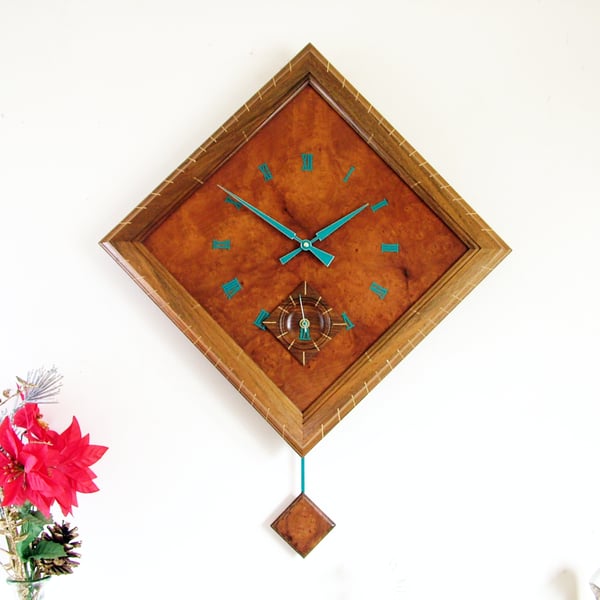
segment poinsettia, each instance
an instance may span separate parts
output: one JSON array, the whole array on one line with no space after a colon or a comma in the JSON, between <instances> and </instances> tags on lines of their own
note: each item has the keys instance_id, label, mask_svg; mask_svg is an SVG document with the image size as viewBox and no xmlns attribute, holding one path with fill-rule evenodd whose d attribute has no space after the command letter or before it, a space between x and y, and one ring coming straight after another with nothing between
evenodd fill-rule
<instances>
[{"instance_id":1,"label":"poinsettia","mask_svg":"<svg viewBox=\"0 0 600 600\"><path fill-rule=\"evenodd\" d=\"M71 423L63 432L54 431L44 420L38 403L50 402L60 389L62 378L55 369L40 369L28 375L27 380L17 378L17 390L13 393L9 390L4 391L0 400L0 532L5 537L8 562L2 565L13 580L32 582L47 576L68 573L77 565L78 552L77 529L64 522L60 524L54 522L50 514L54 504L58 505L65 516L77 505L77 494L94 492L99 489L94 482L96 476L90 467L100 459L108 448L90 443L89 435L82 435L78 421L74 416Z\"/></svg>"},{"instance_id":2,"label":"poinsettia","mask_svg":"<svg viewBox=\"0 0 600 600\"><path fill-rule=\"evenodd\" d=\"M48 494L51 490L45 482L48 474L45 465L45 457L48 449L42 444L23 444L12 428L9 418L7 416L0 425L0 485L3 491L2 506L15 505L21 505L28 501L37 506L44 514L49 515L52 501Z\"/></svg>"},{"instance_id":3,"label":"poinsettia","mask_svg":"<svg viewBox=\"0 0 600 600\"><path fill-rule=\"evenodd\" d=\"M43 421L41 412L37 403L33 402L26 403L15 412L12 420L15 426L24 430L24 435L30 440L46 441L49 430L49 425Z\"/></svg>"},{"instance_id":4,"label":"poinsettia","mask_svg":"<svg viewBox=\"0 0 600 600\"><path fill-rule=\"evenodd\" d=\"M88 493L99 491L93 480L96 476L89 467L99 460L108 448L101 446L89 444L89 434L82 437L78 421L74 416L70 426L61 433L51 430L42 420L42 416L36 404L27 404L15 413L13 422L16 426L24 428L24 437L29 442L23 443L12 427L9 417L5 418L0 426L0 485L4 491L3 506L12 504L19 505L27 501L38 507L47 517L50 513L50 507L56 501L65 516L71 512L73 506L77 506L77 492Z\"/></svg>"},{"instance_id":5,"label":"poinsettia","mask_svg":"<svg viewBox=\"0 0 600 600\"><path fill-rule=\"evenodd\" d=\"M100 459L108 449L104 446L89 444L89 434L82 436L78 420L73 416L71 425L60 434L48 429L47 433L53 452L52 456L55 461L52 466L54 475L61 478L64 482L63 487L63 493L56 498L65 516L70 512L73 506L77 506L76 492L87 493L99 491L93 480L97 475L89 468Z\"/></svg>"}]
</instances>

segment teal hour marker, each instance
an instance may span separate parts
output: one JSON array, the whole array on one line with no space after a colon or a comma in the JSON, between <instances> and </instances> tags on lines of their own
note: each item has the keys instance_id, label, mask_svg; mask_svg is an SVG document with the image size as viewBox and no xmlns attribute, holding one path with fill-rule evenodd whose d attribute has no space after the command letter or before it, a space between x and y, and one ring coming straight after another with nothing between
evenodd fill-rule
<instances>
[{"instance_id":1,"label":"teal hour marker","mask_svg":"<svg viewBox=\"0 0 600 600\"><path fill-rule=\"evenodd\" d=\"M313 157L312 153L303 153L302 156L302 170L305 171L312 171L313 169Z\"/></svg>"},{"instance_id":2,"label":"teal hour marker","mask_svg":"<svg viewBox=\"0 0 600 600\"><path fill-rule=\"evenodd\" d=\"M238 201L234 199L229 196L228 195L225 199L225 203L229 203L236 207L238 210L242 208L243 205Z\"/></svg>"},{"instance_id":3,"label":"teal hour marker","mask_svg":"<svg viewBox=\"0 0 600 600\"><path fill-rule=\"evenodd\" d=\"M261 309L256 318L254 321L254 325L263 330L266 330L266 327L263 322L269 314L266 310L262 309Z\"/></svg>"},{"instance_id":4,"label":"teal hour marker","mask_svg":"<svg viewBox=\"0 0 600 600\"><path fill-rule=\"evenodd\" d=\"M262 163L262 164L258 166L258 168L262 174L264 178L265 181L269 181L273 178L272 174L267 164L266 163Z\"/></svg>"},{"instance_id":5,"label":"teal hour marker","mask_svg":"<svg viewBox=\"0 0 600 600\"><path fill-rule=\"evenodd\" d=\"M397 243L382 243L381 246L381 252L384 253L398 253L399 251L399 244Z\"/></svg>"},{"instance_id":6,"label":"teal hour marker","mask_svg":"<svg viewBox=\"0 0 600 600\"><path fill-rule=\"evenodd\" d=\"M343 183L347 183L349 179L355 170L355 167L353 166L352 165L343 179Z\"/></svg>"},{"instance_id":7,"label":"teal hour marker","mask_svg":"<svg viewBox=\"0 0 600 600\"><path fill-rule=\"evenodd\" d=\"M242 287L240 283L237 278L235 278L221 285L224 292L228 299L233 298L240 290L241 292Z\"/></svg>"},{"instance_id":8,"label":"teal hour marker","mask_svg":"<svg viewBox=\"0 0 600 600\"><path fill-rule=\"evenodd\" d=\"M224 250L229 250L231 246L230 241L231 240L213 240L212 243L212 247L213 249Z\"/></svg>"},{"instance_id":9,"label":"teal hour marker","mask_svg":"<svg viewBox=\"0 0 600 600\"><path fill-rule=\"evenodd\" d=\"M383 300L387 294L388 290L382 286L374 282L370 284L370 291L374 292L379 298Z\"/></svg>"},{"instance_id":10,"label":"teal hour marker","mask_svg":"<svg viewBox=\"0 0 600 600\"><path fill-rule=\"evenodd\" d=\"M341 315L342 318L346 325L346 329L348 330L353 328L355 326L354 323L353 323L345 312L344 311Z\"/></svg>"},{"instance_id":11,"label":"teal hour marker","mask_svg":"<svg viewBox=\"0 0 600 600\"><path fill-rule=\"evenodd\" d=\"M375 212L380 209L388 205L388 203L387 199L384 198L384 199L377 203L373 205L372 206L371 208L373 212Z\"/></svg>"}]
</instances>

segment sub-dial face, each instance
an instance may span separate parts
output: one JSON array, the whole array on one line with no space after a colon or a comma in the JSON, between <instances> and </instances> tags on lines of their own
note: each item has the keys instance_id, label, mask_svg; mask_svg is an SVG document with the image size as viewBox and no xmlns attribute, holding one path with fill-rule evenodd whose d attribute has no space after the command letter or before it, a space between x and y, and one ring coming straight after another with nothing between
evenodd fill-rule
<instances>
[{"instance_id":1,"label":"sub-dial face","mask_svg":"<svg viewBox=\"0 0 600 600\"><path fill-rule=\"evenodd\" d=\"M292 355L304 366L318 355L324 346L342 329L346 327L344 320L336 314L319 293L304 281L289 294L263 322L264 325Z\"/></svg>"}]
</instances>

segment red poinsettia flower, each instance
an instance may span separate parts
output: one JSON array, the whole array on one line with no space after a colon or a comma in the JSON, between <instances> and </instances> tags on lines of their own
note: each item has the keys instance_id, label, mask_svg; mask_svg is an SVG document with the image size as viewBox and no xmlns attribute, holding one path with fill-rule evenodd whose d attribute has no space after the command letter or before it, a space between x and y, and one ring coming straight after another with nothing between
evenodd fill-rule
<instances>
[{"instance_id":1,"label":"red poinsettia flower","mask_svg":"<svg viewBox=\"0 0 600 600\"><path fill-rule=\"evenodd\" d=\"M7 416L0 426L0 482L4 495L2 505L21 505L26 501L31 502L45 514L49 516L51 504L57 502L65 516L70 513L73 506L77 506L77 492L88 493L99 490L93 481L96 476L89 467L100 459L108 448L89 444L89 434L82 437L78 421L74 416L70 426L60 434L52 430L41 420L42 416L36 404L28 404L15 413L14 421L16 426L24 428L28 443L23 443L15 433Z\"/></svg>"},{"instance_id":2,"label":"red poinsettia flower","mask_svg":"<svg viewBox=\"0 0 600 600\"><path fill-rule=\"evenodd\" d=\"M37 403L27 403L16 411L13 417L13 422L15 426L25 429L25 434L29 440L35 439L42 441L47 441L48 437L49 427L47 423L43 421L42 416Z\"/></svg>"},{"instance_id":3,"label":"red poinsettia flower","mask_svg":"<svg viewBox=\"0 0 600 600\"><path fill-rule=\"evenodd\" d=\"M27 500L35 505L46 515L50 516L50 507L54 500L54 494L59 491L58 486L60 482L52 478L47 466L47 456L50 449L45 443L33 443L23 444L14 431L7 416L0 425L0 483L3 493L2 505L23 505Z\"/></svg>"},{"instance_id":4,"label":"red poinsettia flower","mask_svg":"<svg viewBox=\"0 0 600 600\"><path fill-rule=\"evenodd\" d=\"M73 416L71 425L63 432L52 439L52 448L57 453L54 468L54 474L61 477L67 482L61 495L56 498L65 516L71 511L72 506L77 506L76 492L91 493L99 489L93 481L97 475L89 468L102 457L106 451L108 447L89 444L89 433L82 437L78 420Z\"/></svg>"}]
</instances>

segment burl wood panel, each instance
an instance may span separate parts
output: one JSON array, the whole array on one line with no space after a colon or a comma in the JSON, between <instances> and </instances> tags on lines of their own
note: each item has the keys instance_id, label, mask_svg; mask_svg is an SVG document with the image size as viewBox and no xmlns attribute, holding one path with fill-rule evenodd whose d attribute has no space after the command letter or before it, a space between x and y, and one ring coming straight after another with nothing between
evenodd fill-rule
<instances>
[{"instance_id":1,"label":"burl wood panel","mask_svg":"<svg viewBox=\"0 0 600 600\"><path fill-rule=\"evenodd\" d=\"M466 252L466 246L311 86L307 85L145 239L143 244L303 412L330 386ZM253 325L260 310L272 312L302 280L309 282L338 314L346 313L355 326L338 334L313 360L303 367L271 334ZM302 253L283 266L278 259L298 246L251 212L226 201L226 194L217 187L219 183L296 232L302 238L312 238L317 231L367 202L371 206L318 245L337 257L328 268L307 251ZM237 278L242 291L227 299L222 285ZM312 153L312 171L303 170L302 153ZM398 244L399 252L381 252L383 243ZM228 241L229 249L213 249L213 240ZM383 299L370 288L374 283L387 290ZM267 180L258 166L266 164L272 177Z\"/></svg>"},{"instance_id":2,"label":"burl wood panel","mask_svg":"<svg viewBox=\"0 0 600 600\"><path fill-rule=\"evenodd\" d=\"M129 212L99 243L229 382L301 456L305 455L397 366L508 254L511 249L431 165L313 45L304 48L171 173ZM340 333L327 347L326 360L315 359L309 370L294 364L281 345L262 348L267 331L253 331L254 310L273 310L283 289L291 289L303 279L324 291L333 307L356 322L355 328ZM312 256L302 253L284 269L274 268L275 259L291 250L289 243L247 211L226 204L216 186L217 181L259 205L306 236L365 201L376 207L382 198L391 199L384 211L367 210L321 244L337 256L331 268L323 270ZM243 289L229 301L220 298L222 280L237 277ZM313 153L313 170L305 173L299 168L299 152ZM206 245L212 238L231 241L231 251L216 252ZM383 256L372 245L378 243L398 243L401 251ZM389 290L383 300L364 291L368 281ZM264 182L256 168L265 161L273 172L273 179ZM384 67L382 77L393 77ZM334 111L321 100L326 97Z\"/></svg>"},{"instance_id":3,"label":"burl wood panel","mask_svg":"<svg viewBox=\"0 0 600 600\"><path fill-rule=\"evenodd\" d=\"M307 556L335 526L334 522L302 492L279 517L272 523L271 527L295 550L303 557Z\"/></svg>"}]
</instances>

